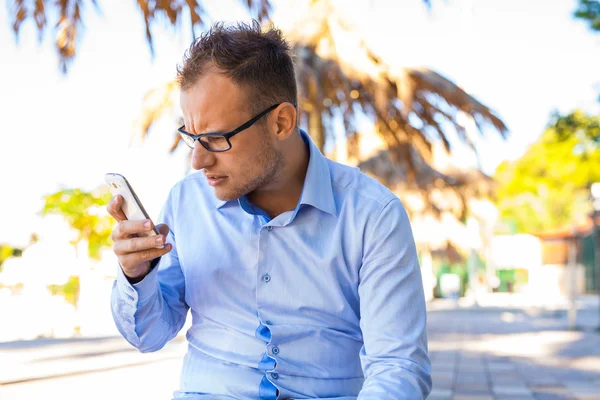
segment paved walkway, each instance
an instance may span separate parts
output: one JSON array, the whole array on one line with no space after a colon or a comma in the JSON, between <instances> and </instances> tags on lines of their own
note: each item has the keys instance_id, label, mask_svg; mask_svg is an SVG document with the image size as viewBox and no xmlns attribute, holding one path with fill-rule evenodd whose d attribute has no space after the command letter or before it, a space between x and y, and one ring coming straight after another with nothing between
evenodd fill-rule
<instances>
[{"instance_id":1,"label":"paved walkway","mask_svg":"<svg viewBox=\"0 0 600 400\"><path fill-rule=\"evenodd\" d=\"M534 399L538 400L581 399L600 399L600 334L589 328L569 332L565 313L559 312L534 312L528 309L487 307L474 309L445 302L430 303L428 317L430 354L432 359L434 388L429 398L433 400ZM139 354L121 338L107 338L68 340L42 340L6 343L0 343L0 399L41 399L59 397L64 400L121 398L168 399L177 386L180 366L186 345L180 336L157 353ZM584 318L595 318L593 313Z\"/></svg>"},{"instance_id":2,"label":"paved walkway","mask_svg":"<svg viewBox=\"0 0 600 400\"><path fill-rule=\"evenodd\" d=\"M535 399L539 400L600 399L600 334L589 328L569 332L565 312L533 313L529 310L486 308L450 309L446 307L437 307L433 304L428 315L430 353L432 360L432 371L434 387L429 399L434 400Z\"/></svg>"}]
</instances>

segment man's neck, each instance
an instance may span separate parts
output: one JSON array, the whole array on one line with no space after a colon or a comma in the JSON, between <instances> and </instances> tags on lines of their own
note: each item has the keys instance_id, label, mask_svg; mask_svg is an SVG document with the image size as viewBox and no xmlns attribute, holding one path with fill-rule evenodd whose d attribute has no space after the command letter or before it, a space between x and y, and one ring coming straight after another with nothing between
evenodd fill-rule
<instances>
[{"instance_id":1,"label":"man's neck","mask_svg":"<svg viewBox=\"0 0 600 400\"><path fill-rule=\"evenodd\" d=\"M260 189L248 194L248 199L251 203L260 208L272 218L273 218L287 211L294 210L300 200L309 163L310 153L308 146L300 135L298 135L299 144L294 146L295 150L290 152L289 161L285 166L280 177L279 182L275 187ZM297 151L298 147L302 149L300 152Z\"/></svg>"}]
</instances>

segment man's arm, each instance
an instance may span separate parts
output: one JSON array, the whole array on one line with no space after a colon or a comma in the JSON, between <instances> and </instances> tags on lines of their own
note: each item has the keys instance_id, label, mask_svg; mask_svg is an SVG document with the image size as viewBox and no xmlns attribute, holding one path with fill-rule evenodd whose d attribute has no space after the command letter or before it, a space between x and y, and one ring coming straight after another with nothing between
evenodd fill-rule
<instances>
[{"instance_id":1,"label":"man's arm","mask_svg":"<svg viewBox=\"0 0 600 400\"><path fill-rule=\"evenodd\" d=\"M358 291L360 299L361 327L364 343L360 356L365 378L365 382L357 400L406 399L414 400L425 399L431 390L432 383L430 375L431 366L428 354L426 330L426 311L422 281L412 232L407 214L399 199L394 198L385 206L365 237L363 261L359 276L360 280Z\"/></svg>"},{"instance_id":2,"label":"man's arm","mask_svg":"<svg viewBox=\"0 0 600 400\"><path fill-rule=\"evenodd\" d=\"M127 341L142 352L150 352L159 350L180 331L184 324L189 307L185 301L185 287L184 276L181 270L177 253L174 234L171 230L166 237L166 243L170 244L171 250L160 258L159 264L140 280L128 278L120 266L118 270L112 293L111 306L113 318L119 331ZM167 203L160 218L167 226L174 227L173 216Z\"/></svg>"}]
</instances>

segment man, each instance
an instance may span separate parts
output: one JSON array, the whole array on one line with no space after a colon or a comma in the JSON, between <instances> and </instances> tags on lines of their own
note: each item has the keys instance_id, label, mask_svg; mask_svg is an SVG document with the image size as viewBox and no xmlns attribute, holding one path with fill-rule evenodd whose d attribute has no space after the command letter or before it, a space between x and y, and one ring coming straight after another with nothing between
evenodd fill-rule
<instances>
[{"instance_id":1,"label":"man","mask_svg":"<svg viewBox=\"0 0 600 400\"><path fill-rule=\"evenodd\" d=\"M121 266L113 289L112 308L116 325L126 340L142 352L157 351L178 334L191 310L192 325L187 334L188 350L183 363L180 388L174 398L198 399L219 397L245 399L329 398L344 399L425 399L431 389L430 364L427 351L425 303L418 261L409 221L401 202L386 188L352 168L325 159L305 132L298 129L295 72L288 45L276 29L264 31L257 24L228 27L218 24L192 44L178 70L184 125L180 129L183 141L193 148L192 167L203 172L191 174L174 186L161 214L158 239L136 236L151 229L150 221L127 221L121 210L122 198L114 197L107 209L119 222L113 233L114 249Z\"/></svg>"}]
</instances>

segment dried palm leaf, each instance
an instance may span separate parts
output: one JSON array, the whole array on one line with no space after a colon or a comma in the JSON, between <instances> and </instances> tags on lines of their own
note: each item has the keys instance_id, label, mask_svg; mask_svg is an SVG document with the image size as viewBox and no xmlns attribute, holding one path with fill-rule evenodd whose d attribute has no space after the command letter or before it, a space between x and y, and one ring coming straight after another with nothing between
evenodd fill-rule
<instances>
[{"instance_id":1,"label":"dried palm leaf","mask_svg":"<svg viewBox=\"0 0 600 400\"><path fill-rule=\"evenodd\" d=\"M497 131L502 137L506 137L507 127L492 111L442 75L426 68L392 68L371 51L336 15L335 9L329 0L317 0L310 3L311 11L305 19L299 18L295 26L285 32L292 43L299 87L300 121L309 128L309 133L322 150L326 141L333 138L332 122L337 116L341 117L347 136L352 137L357 133L357 118L362 114L370 117L389 151L385 156L392 164L384 168L376 168L375 175L382 170L383 181L389 180L387 168L399 168L399 172L392 176L410 186L426 190L437 181L449 188L461 188L461 184L468 181L435 171L430 165L432 154L432 143L440 140L448 150L452 150L448 129L454 129L463 142L472 145L459 118L461 114L469 115L478 127L487 123ZM155 108L144 105L142 120L150 121L152 116L157 115Z\"/></svg>"},{"instance_id":2,"label":"dried palm leaf","mask_svg":"<svg viewBox=\"0 0 600 400\"><path fill-rule=\"evenodd\" d=\"M420 153L407 143L390 149L381 150L367 159L359 162L357 166L364 172L372 176L397 193L401 198L409 194L422 197L424 208L418 212L429 212L439 216L441 212L450 212L458 218L464 220L468 211L468 201L473 198L486 198L494 195L495 183L492 178L476 169L460 169L452 167L448 168L443 172L435 169L423 159ZM397 163L395 153L411 159L410 164ZM409 179L410 173L407 164L413 167L414 179Z\"/></svg>"},{"instance_id":3,"label":"dried palm leaf","mask_svg":"<svg viewBox=\"0 0 600 400\"><path fill-rule=\"evenodd\" d=\"M47 24L47 15L57 16L55 27L55 42L59 58L59 66L62 72L66 73L77 52L77 44L81 39L83 28L82 14L84 7L91 3L99 11L97 0L15 0L9 11L12 18L12 28L17 41L23 22L30 18L34 19L40 42ZM193 35L195 38L195 29L201 29L205 27L203 17L205 11L201 0L135 0L144 20L146 37L152 56L154 52L152 28L160 17L165 17L172 26L179 27L184 15L189 15ZM256 17L261 22L268 20L272 8L269 0L241 0Z\"/></svg>"},{"instance_id":4,"label":"dried palm leaf","mask_svg":"<svg viewBox=\"0 0 600 400\"><path fill-rule=\"evenodd\" d=\"M148 92L144 97L142 104L142 110L134 122L133 139L138 138L144 140L154 123L166 113L176 113L175 108L178 103L178 97L179 89L176 81L170 81Z\"/></svg>"}]
</instances>

